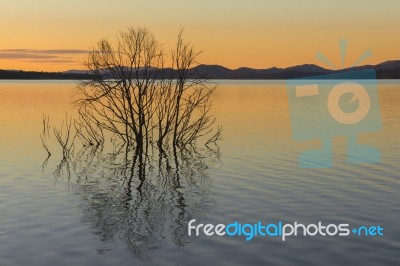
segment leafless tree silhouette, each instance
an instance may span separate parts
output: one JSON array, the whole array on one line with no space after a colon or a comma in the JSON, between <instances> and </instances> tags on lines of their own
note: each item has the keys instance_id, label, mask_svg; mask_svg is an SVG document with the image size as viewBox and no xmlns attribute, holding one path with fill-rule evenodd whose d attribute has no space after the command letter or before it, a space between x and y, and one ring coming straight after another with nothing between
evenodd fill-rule
<instances>
[{"instance_id":1,"label":"leafless tree silhouette","mask_svg":"<svg viewBox=\"0 0 400 266\"><path fill-rule=\"evenodd\" d=\"M75 137L76 139L77 133L72 131L72 127L73 121L71 117L69 117L66 113L66 118L62 122L62 124L60 128L55 127L53 128L56 139L62 148L63 156L65 158L69 157L70 150L71 150L74 145Z\"/></svg>"},{"instance_id":2,"label":"leafless tree silhouette","mask_svg":"<svg viewBox=\"0 0 400 266\"><path fill-rule=\"evenodd\" d=\"M42 144L43 147L46 151L48 155L47 159L48 158L51 156L51 153L48 146L47 141L47 140L50 136L49 131L50 131L50 127L49 118L47 115L43 114L43 131L40 137Z\"/></svg>"},{"instance_id":3,"label":"leafless tree silhouette","mask_svg":"<svg viewBox=\"0 0 400 266\"><path fill-rule=\"evenodd\" d=\"M78 116L66 116L60 127L53 127L54 141L62 150L62 158L53 171L54 180L63 178L81 185L84 218L101 236L104 241L118 237L125 241L134 256L146 260L151 258L150 254L160 242L170 238L178 248L183 248L187 242L186 223L193 216L198 217L205 214L213 207L214 203L209 191L211 182L206 170L214 161L218 162L220 155L218 145L213 149L209 147L221 137L221 127L214 128L215 118L212 113L213 98L216 87L205 79L194 78L189 75L196 64L198 53L190 43L184 41L180 30L177 39L176 47L171 53L171 65L165 68L164 51L152 33L144 28L129 28L121 34L115 43L102 39L89 54L86 64L92 75L92 79L80 83L76 90L75 103ZM47 161L51 154L48 148L49 133L50 127L48 118L44 116L43 123L42 145L48 153ZM201 148L195 145L200 138L204 138L205 147Z\"/></svg>"},{"instance_id":4,"label":"leafless tree silhouette","mask_svg":"<svg viewBox=\"0 0 400 266\"><path fill-rule=\"evenodd\" d=\"M92 112L83 107L84 108L79 108L78 112L79 114L78 118L74 120L74 126L79 139L81 140L84 146L90 146L94 145L98 146L104 143L104 136L103 129L100 125L97 119L94 117Z\"/></svg>"},{"instance_id":5,"label":"leafless tree silhouette","mask_svg":"<svg viewBox=\"0 0 400 266\"><path fill-rule=\"evenodd\" d=\"M190 43L184 41L180 30L177 40L176 47L171 53L171 67L165 67L163 49L152 33L144 28L135 28L129 27L126 32L120 34L115 44L107 40L101 40L93 49L89 55L86 64L93 76L92 80L81 82L76 91L76 104L81 112L81 121L75 125L80 135L89 145L93 140L98 144L104 140L103 131L114 134L128 145L133 145L139 150L148 149L150 145L156 144L161 149L170 146L184 148L195 143L198 138L207 136L211 139L215 139L220 136L220 127L213 134L213 126L216 119L212 116L211 109L215 86L204 79L191 78L189 70L197 64L196 59L199 54ZM88 114L88 119L84 118Z\"/></svg>"}]
</instances>

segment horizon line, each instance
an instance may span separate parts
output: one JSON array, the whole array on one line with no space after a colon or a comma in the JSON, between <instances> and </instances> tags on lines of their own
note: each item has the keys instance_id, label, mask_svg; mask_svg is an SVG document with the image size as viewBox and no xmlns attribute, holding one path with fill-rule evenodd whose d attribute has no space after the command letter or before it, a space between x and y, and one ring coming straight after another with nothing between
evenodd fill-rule
<instances>
[{"instance_id":1,"label":"horizon line","mask_svg":"<svg viewBox=\"0 0 400 266\"><path fill-rule=\"evenodd\" d=\"M400 64L400 59L390 59L381 62L377 64L369 64L353 66L348 67L344 68L340 68L336 69L328 68L323 67L317 64L309 63L305 63L297 65L293 65L286 67L278 67L274 66L266 68L255 68L247 66L243 66L235 68L230 68L223 65L217 64L208 64L204 63L193 66L191 69L201 66L209 66L222 67L228 70L232 70L233 71L242 69L259 70L268 70L275 69L284 70L290 68L306 66L313 66L318 67L324 70L332 71L336 71L356 68L360 67L371 66L377 66L385 63L396 62L398 61ZM13 69L1 69L0 67L0 71L10 71L17 72L21 71L26 72L33 72L56 73L61 73L71 71L85 71L87 72L91 70L73 68L62 71L51 71L35 70ZM167 67L163 69L171 69L171 67Z\"/></svg>"}]
</instances>

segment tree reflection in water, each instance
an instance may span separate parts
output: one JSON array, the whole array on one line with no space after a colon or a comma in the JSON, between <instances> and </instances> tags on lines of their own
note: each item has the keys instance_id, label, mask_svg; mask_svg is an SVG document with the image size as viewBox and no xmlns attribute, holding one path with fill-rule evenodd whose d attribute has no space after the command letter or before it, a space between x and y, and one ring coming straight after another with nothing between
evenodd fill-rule
<instances>
[{"instance_id":1,"label":"tree reflection in water","mask_svg":"<svg viewBox=\"0 0 400 266\"><path fill-rule=\"evenodd\" d=\"M117 238L126 243L133 256L145 260L150 260L152 251L165 244L172 244L182 249L190 240L187 235L187 222L193 218L200 219L208 214L215 204L210 191L211 185L211 180L207 172L208 168L219 163L220 153L216 143L213 148L207 147L202 149L168 150L161 151L156 149L147 154L128 149L124 146L115 145L107 151L103 147L88 146L75 153L71 153L67 158L65 155L52 173L56 181L60 179L67 180L69 184L73 184L75 189L82 200L83 222L89 224L101 241L113 241Z\"/></svg>"}]
</instances>

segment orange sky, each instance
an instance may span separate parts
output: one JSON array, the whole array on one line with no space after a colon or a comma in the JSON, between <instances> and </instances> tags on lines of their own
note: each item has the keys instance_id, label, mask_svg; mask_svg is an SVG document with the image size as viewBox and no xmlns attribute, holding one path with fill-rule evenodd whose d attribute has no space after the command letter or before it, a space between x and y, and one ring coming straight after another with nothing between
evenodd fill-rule
<instances>
[{"instance_id":1,"label":"orange sky","mask_svg":"<svg viewBox=\"0 0 400 266\"><path fill-rule=\"evenodd\" d=\"M0 2L0 69L16 69L54 71L84 68L81 64L86 50L103 37L111 39L120 31L130 25L148 27L164 45L167 51L171 48L180 25L185 27L185 37L204 53L200 56L199 61L206 64L218 64L233 68L244 66L257 68L284 67L306 63L313 63L327 67L315 57L316 51L322 51L336 65L340 65L340 58L338 40L344 38L349 41L346 64L350 66L366 49L371 49L373 55L364 62L372 64L392 59L400 59L400 38L398 29L400 25L400 1L381 0L377 1L345 0L328 1L310 0L283 0L279 1L259 0L204 0L195 2L184 0L113 0L60 1L48 0L15 0Z\"/></svg>"}]
</instances>

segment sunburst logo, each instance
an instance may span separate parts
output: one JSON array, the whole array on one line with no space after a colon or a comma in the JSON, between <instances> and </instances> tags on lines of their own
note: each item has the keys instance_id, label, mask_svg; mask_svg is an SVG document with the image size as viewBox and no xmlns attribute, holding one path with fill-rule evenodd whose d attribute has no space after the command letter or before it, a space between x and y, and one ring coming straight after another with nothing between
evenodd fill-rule
<instances>
[{"instance_id":1,"label":"sunburst logo","mask_svg":"<svg viewBox=\"0 0 400 266\"><path fill-rule=\"evenodd\" d=\"M299 157L299 166L305 168L319 168L332 167L333 163L332 146L332 139L337 136L347 136L347 163L375 163L380 161L380 151L374 147L358 143L357 139L361 134L380 130L381 124L376 74L373 69L354 70L351 66L356 66L372 55L370 50L364 51L355 62L346 68L346 54L348 41L340 39L339 44L342 70L337 70L330 74L291 80L287 80L287 89L291 121L292 133L295 140L302 141L319 139L321 143L321 148L317 150L308 150L301 153ZM333 69L338 69L323 53L317 52L316 57Z\"/></svg>"},{"instance_id":2,"label":"sunburst logo","mask_svg":"<svg viewBox=\"0 0 400 266\"><path fill-rule=\"evenodd\" d=\"M367 59L372 56L372 52L369 48L363 53L359 56L357 60L351 64L347 66L345 62L346 60L347 51L348 43L347 39L340 39L339 42L340 57L341 61L341 66L340 68L344 69L347 68L351 68L359 65ZM320 51L319 50L316 54L316 58L332 69L340 69L330 61L332 60L330 60Z\"/></svg>"}]
</instances>

